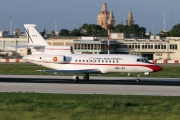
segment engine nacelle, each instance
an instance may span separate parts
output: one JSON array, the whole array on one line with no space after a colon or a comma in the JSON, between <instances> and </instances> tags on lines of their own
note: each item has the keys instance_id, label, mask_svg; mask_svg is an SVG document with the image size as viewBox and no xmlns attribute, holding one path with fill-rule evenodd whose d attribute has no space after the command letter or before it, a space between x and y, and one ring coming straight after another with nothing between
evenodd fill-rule
<instances>
[{"instance_id":1,"label":"engine nacelle","mask_svg":"<svg viewBox=\"0 0 180 120\"><path fill-rule=\"evenodd\" d=\"M62 55L49 55L47 56L42 56L41 59L43 62L54 63L64 63L66 61L66 57Z\"/></svg>"}]
</instances>

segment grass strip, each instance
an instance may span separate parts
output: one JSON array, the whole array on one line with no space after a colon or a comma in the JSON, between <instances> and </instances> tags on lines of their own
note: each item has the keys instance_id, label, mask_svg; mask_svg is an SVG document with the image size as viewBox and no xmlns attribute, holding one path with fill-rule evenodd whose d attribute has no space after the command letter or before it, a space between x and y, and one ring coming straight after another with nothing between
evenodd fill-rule
<instances>
[{"instance_id":1,"label":"grass strip","mask_svg":"<svg viewBox=\"0 0 180 120\"><path fill-rule=\"evenodd\" d=\"M97 94L89 95L62 94L50 94L28 93L0 93L0 120L9 120L13 119L14 120L30 120L34 119L43 120L98 120L115 120L119 119L126 120L150 120L154 119L161 120L174 120L180 118L180 102L179 104L180 97L152 96L137 96L115 95L95 95Z\"/></svg>"}]
</instances>

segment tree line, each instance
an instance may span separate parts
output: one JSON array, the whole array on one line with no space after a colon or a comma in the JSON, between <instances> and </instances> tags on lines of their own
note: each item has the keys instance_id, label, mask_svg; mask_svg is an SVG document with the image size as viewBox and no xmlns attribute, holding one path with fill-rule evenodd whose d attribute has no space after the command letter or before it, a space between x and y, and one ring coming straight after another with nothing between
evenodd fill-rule
<instances>
[{"instance_id":1,"label":"tree line","mask_svg":"<svg viewBox=\"0 0 180 120\"><path fill-rule=\"evenodd\" d=\"M103 28L99 25L93 24L84 24L78 29L74 29L70 31L67 29L61 29L58 34L60 36L86 36L103 37L107 37L108 35L108 30L107 30ZM136 23L135 25L128 26L126 25L121 25L111 26L110 30L114 33L115 32L117 33L122 32L120 33L134 34L135 37L141 37L143 33L144 36L146 31L146 28L142 27L139 27ZM51 31L50 35L52 36L56 36L55 31ZM44 28L44 31L40 33L42 34L40 35L44 36L46 34L46 30Z\"/></svg>"},{"instance_id":2,"label":"tree line","mask_svg":"<svg viewBox=\"0 0 180 120\"><path fill-rule=\"evenodd\" d=\"M107 37L108 35L108 30L107 30L103 28L99 25L93 24L84 24L78 29L74 29L70 31L67 29L61 29L58 34L60 36L86 36L103 37ZM110 31L114 33L118 33L133 34L135 38L136 37L145 37L146 30L147 29L136 24L130 26L126 25L121 25L119 24L115 26L111 26ZM162 37L180 37L180 24L176 24L178 25L174 25L172 29L169 31L162 31L157 35L160 35ZM44 31L40 33L43 37L46 33L46 31L44 28ZM51 31L50 35L53 36L55 36L55 32L53 31Z\"/></svg>"},{"instance_id":3,"label":"tree line","mask_svg":"<svg viewBox=\"0 0 180 120\"><path fill-rule=\"evenodd\" d=\"M161 31L159 35L162 37L180 37L180 24L175 24L177 25L174 25L172 29L169 31Z\"/></svg>"}]
</instances>

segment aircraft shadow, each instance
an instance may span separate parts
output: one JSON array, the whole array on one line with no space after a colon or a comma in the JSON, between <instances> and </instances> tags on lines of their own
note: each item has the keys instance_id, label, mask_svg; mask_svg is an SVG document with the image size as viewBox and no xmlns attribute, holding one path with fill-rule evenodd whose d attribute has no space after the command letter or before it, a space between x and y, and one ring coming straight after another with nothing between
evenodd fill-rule
<instances>
[{"instance_id":1,"label":"aircraft shadow","mask_svg":"<svg viewBox=\"0 0 180 120\"><path fill-rule=\"evenodd\" d=\"M154 79L155 80L144 80L143 82L143 78L140 82L137 83L135 80L131 79L121 80L123 79L119 80L118 79L116 80L95 80L95 79L87 81L83 80L80 80L76 82L71 79L46 79L36 78L38 79L34 78L0 78L0 82L8 82L25 83L57 83L61 84L59 83L74 84L94 84L109 85L109 84L114 85L149 85L166 86L180 86L180 81L162 81L164 80L159 81Z\"/></svg>"}]
</instances>

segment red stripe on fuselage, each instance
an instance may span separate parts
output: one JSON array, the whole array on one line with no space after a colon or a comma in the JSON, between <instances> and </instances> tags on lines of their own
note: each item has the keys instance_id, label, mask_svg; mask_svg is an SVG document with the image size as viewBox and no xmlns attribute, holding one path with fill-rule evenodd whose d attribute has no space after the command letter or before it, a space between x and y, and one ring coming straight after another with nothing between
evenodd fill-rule
<instances>
[{"instance_id":1,"label":"red stripe on fuselage","mask_svg":"<svg viewBox=\"0 0 180 120\"><path fill-rule=\"evenodd\" d=\"M87 65L102 66L133 66L144 67L152 69L153 72L161 71L163 69L159 66L154 64L101 64L87 63L62 63L60 64L65 64L80 65ZM36 62L49 63L54 63L52 62L38 61L25 59L23 60L31 62L30 61Z\"/></svg>"},{"instance_id":2,"label":"red stripe on fuselage","mask_svg":"<svg viewBox=\"0 0 180 120\"><path fill-rule=\"evenodd\" d=\"M149 68L153 70L153 72L161 71L163 69L159 66L154 64L95 64L87 63L89 64L86 63L85 65L96 65L109 66L133 66L144 67ZM85 64L79 63L69 63L72 64L83 65Z\"/></svg>"}]
</instances>

